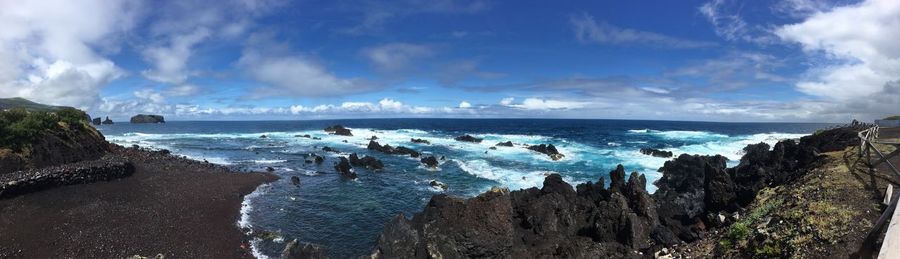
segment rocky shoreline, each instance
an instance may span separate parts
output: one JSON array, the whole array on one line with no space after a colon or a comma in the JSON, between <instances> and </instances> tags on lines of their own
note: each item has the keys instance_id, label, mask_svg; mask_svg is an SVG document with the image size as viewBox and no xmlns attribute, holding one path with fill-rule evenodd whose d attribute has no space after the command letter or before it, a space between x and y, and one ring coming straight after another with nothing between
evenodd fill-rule
<instances>
[{"instance_id":1,"label":"rocky shoreline","mask_svg":"<svg viewBox=\"0 0 900 259\"><path fill-rule=\"evenodd\" d=\"M371 253L371 258L431 258L500 257L525 258L546 257L581 258L637 258L658 256L671 247L703 239L710 231L728 226L754 200L761 189L787 184L815 168L822 159L821 153L841 150L853 144L861 124L823 131L795 140L782 140L771 149L764 143L747 146L738 166L726 169L724 156L682 155L665 163L660 170L664 176L654 184L659 188L653 195L647 193L644 175L633 173L625 180L625 170L621 165L611 173L609 188L605 187L602 176L597 183L582 183L574 188L555 174L547 177L541 189L535 188L512 191L498 188L470 199L462 199L436 194L424 209L409 219L400 214L386 225Z\"/></svg>"}]
</instances>

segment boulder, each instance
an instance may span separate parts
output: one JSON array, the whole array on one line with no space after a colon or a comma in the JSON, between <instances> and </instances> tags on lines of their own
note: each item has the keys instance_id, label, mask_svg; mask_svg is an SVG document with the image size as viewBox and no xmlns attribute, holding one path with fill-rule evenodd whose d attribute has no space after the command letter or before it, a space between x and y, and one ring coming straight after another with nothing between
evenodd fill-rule
<instances>
[{"instance_id":1,"label":"boulder","mask_svg":"<svg viewBox=\"0 0 900 259\"><path fill-rule=\"evenodd\" d=\"M296 185L300 185L300 178L297 176L291 176L291 180L292 184Z\"/></svg>"},{"instance_id":2,"label":"boulder","mask_svg":"<svg viewBox=\"0 0 900 259\"><path fill-rule=\"evenodd\" d=\"M263 134L264 135L259 136L259 138L263 139L268 138L268 136Z\"/></svg>"},{"instance_id":3,"label":"boulder","mask_svg":"<svg viewBox=\"0 0 900 259\"><path fill-rule=\"evenodd\" d=\"M669 158L673 156L673 153L670 151L666 151L653 148L641 148L640 151L642 154L656 157L665 158Z\"/></svg>"},{"instance_id":4,"label":"boulder","mask_svg":"<svg viewBox=\"0 0 900 259\"><path fill-rule=\"evenodd\" d=\"M563 154L559 153L555 146L551 144L542 144L538 145L530 146L527 149L548 155L552 160L556 161L561 159L565 156Z\"/></svg>"},{"instance_id":5,"label":"boulder","mask_svg":"<svg viewBox=\"0 0 900 259\"><path fill-rule=\"evenodd\" d=\"M497 146L512 147L513 145L514 144L510 141L505 141L507 142L500 142L495 145Z\"/></svg>"},{"instance_id":6,"label":"boulder","mask_svg":"<svg viewBox=\"0 0 900 259\"><path fill-rule=\"evenodd\" d=\"M114 124L114 122L107 116L102 122L102 124L108 125L110 124Z\"/></svg>"},{"instance_id":7,"label":"boulder","mask_svg":"<svg viewBox=\"0 0 900 259\"><path fill-rule=\"evenodd\" d=\"M326 146L325 145L322 149L323 151L328 152L336 153L340 153L340 151L336 149Z\"/></svg>"},{"instance_id":8,"label":"boulder","mask_svg":"<svg viewBox=\"0 0 900 259\"><path fill-rule=\"evenodd\" d=\"M352 171L352 167L350 164L349 160L345 157L340 157L340 161L334 166L335 170L342 175L342 176L352 180L358 178L356 173Z\"/></svg>"},{"instance_id":9,"label":"boulder","mask_svg":"<svg viewBox=\"0 0 900 259\"><path fill-rule=\"evenodd\" d=\"M264 169L268 172L272 172L276 170L272 167L269 166Z\"/></svg>"},{"instance_id":10,"label":"boulder","mask_svg":"<svg viewBox=\"0 0 900 259\"><path fill-rule=\"evenodd\" d=\"M433 156L430 156L423 158L419 161L424 164L428 167L430 168L434 168L438 167L439 163L437 159Z\"/></svg>"},{"instance_id":11,"label":"boulder","mask_svg":"<svg viewBox=\"0 0 900 259\"><path fill-rule=\"evenodd\" d=\"M159 115L151 115L139 114L134 116L130 118L130 123L165 123L164 117Z\"/></svg>"},{"instance_id":12,"label":"boulder","mask_svg":"<svg viewBox=\"0 0 900 259\"><path fill-rule=\"evenodd\" d=\"M459 136L454 139L457 141L478 143L479 143L484 139L474 137L470 135L466 134L468 135Z\"/></svg>"},{"instance_id":13,"label":"boulder","mask_svg":"<svg viewBox=\"0 0 900 259\"><path fill-rule=\"evenodd\" d=\"M321 246L315 244L300 242L296 239L290 241L283 250L281 254L281 259L325 259L329 258L327 252L325 248Z\"/></svg>"},{"instance_id":14,"label":"boulder","mask_svg":"<svg viewBox=\"0 0 900 259\"><path fill-rule=\"evenodd\" d=\"M410 140L412 143L425 144L429 144L431 143L427 140L415 138L413 138Z\"/></svg>"},{"instance_id":15,"label":"boulder","mask_svg":"<svg viewBox=\"0 0 900 259\"><path fill-rule=\"evenodd\" d=\"M353 136L351 130L346 128L341 125L334 125L325 128L324 131L330 133L330 134L346 136Z\"/></svg>"},{"instance_id":16,"label":"boulder","mask_svg":"<svg viewBox=\"0 0 900 259\"><path fill-rule=\"evenodd\" d=\"M349 157L349 161L351 165L356 166L364 167L373 170L379 170L384 168L383 163L379 160L373 157L367 155L360 159L356 153L352 153Z\"/></svg>"},{"instance_id":17,"label":"boulder","mask_svg":"<svg viewBox=\"0 0 900 259\"><path fill-rule=\"evenodd\" d=\"M428 184L432 187L437 188L444 190L446 190L450 187L444 183L434 180L433 180Z\"/></svg>"}]
</instances>

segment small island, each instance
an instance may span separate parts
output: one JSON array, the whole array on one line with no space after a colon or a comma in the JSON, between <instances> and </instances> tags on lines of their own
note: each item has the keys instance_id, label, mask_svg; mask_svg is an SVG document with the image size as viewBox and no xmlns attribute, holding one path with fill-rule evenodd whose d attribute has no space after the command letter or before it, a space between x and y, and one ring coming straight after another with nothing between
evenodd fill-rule
<instances>
[{"instance_id":1,"label":"small island","mask_svg":"<svg viewBox=\"0 0 900 259\"><path fill-rule=\"evenodd\" d=\"M130 118L130 123L165 123L164 117L160 115L152 115L139 114Z\"/></svg>"}]
</instances>

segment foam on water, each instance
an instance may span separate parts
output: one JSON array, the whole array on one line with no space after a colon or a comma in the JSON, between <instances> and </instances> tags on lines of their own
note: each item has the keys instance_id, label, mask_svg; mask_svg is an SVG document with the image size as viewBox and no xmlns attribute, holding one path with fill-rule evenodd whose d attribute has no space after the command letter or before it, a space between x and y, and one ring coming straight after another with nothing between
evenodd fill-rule
<instances>
[{"instance_id":1,"label":"foam on water","mask_svg":"<svg viewBox=\"0 0 900 259\"><path fill-rule=\"evenodd\" d=\"M258 187L251 193L245 196L241 204L240 213L240 217L236 225L241 229L250 231L246 235L252 234L253 228L250 218L250 213L253 209L252 201L261 195L270 188L270 184L263 184ZM252 238L250 241L251 251L252 255L256 258L265 259L263 258L270 258L261 252L259 248L259 243L262 240L258 238Z\"/></svg>"}]
</instances>

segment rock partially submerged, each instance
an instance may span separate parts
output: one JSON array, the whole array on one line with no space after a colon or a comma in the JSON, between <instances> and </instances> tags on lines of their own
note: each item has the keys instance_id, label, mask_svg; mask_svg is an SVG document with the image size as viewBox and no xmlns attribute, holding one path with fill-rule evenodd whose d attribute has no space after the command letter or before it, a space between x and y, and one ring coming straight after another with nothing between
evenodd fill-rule
<instances>
[{"instance_id":1,"label":"rock partially submerged","mask_svg":"<svg viewBox=\"0 0 900 259\"><path fill-rule=\"evenodd\" d=\"M559 153L555 146L551 144L541 144L539 145L529 146L528 149L534 151L548 155L552 160L556 161L561 159L565 156L563 154Z\"/></svg>"},{"instance_id":2,"label":"rock partially submerged","mask_svg":"<svg viewBox=\"0 0 900 259\"><path fill-rule=\"evenodd\" d=\"M291 240L283 250L281 254L281 259L326 259L328 258L326 249L323 247L315 244L300 242L296 239Z\"/></svg>"},{"instance_id":3,"label":"rock partially submerged","mask_svg":"<svg viewBox=\"0 0 900 259\"><path fill-rule=\"evenodd\" d=\"M360 159L356 153L352 153L349 157L349 161L351 165L356 166L364 167L371 170L380 170L384 168L384 164L379 160L373 157L367 155L361 158Z\"/></svg>"},{"instance_id":4,"label":"rock partially submerged","mask_svg":"<svg viewBox=\"0 0 900 259\"><path fill-rule=\"evenodd\" d=\"M159 115L153 115L139 114L130 118L130 123L165 123L164 117Z\"/></svg>"},{"instance_id":5,"label":"rock partially submerged","mask_svg":"<svg viewBox=\"0 0 900 259\"><path fill-rule=\"evenodd\" d=\"M415 138L411 138L410 142L411 141L413 143L425 144L429 144L431 143L427 140Z\"/></svg>"},{"instance_id":6,"label":"rock partially submerged","mask_svg":"<svg viewBox=\"0 0 900 259\"><path fill-rule=\"evenodd\" d=\"M330 133L330 134L346 136L353 136L351 130L344 127L345 126L339 125L335 125L324 128L324 131Z\"/></svg>"},{"instance_id":7,"label":"rock partially submerged","mask_svg":"<svg viewBox=\"0 0 900 259\"><path fill-rule=\"evenodd\" d=\"M91 122L92 124L96 126L97 125L101 125L102 121L103 120L99 117L95 118L94 117L92 121Z\"/></svg>"},{"instance_id":8,"label":"rock partially submerged","mask_svg":"<svg viewBox=\"0 0 900 259\"><path fill-rule=\"evenodd\" d=\"M467 134L465 135L456 137L455 140L458 141L466 142L479 143L484 139L480 138L477 138Z\"/></svg>"},{"instance_id":9,"label":"rock partially submerged","mask_svg":"<svg viewBox=\"0 0 900 259\"><path fill-rule=\"evenodd\" d=\"M511 141L507 141L505 142L500 142L495 145L496 146L513 147L513 143Z\"/></svg>"},{"instance_id":10,"label":"rock partially submerged","mask_svg":"<svg viewBox=\"0 0 900 259\"><path fill-rule=\"evenodd\" d=\"M306 154L304 155L305 159L305 163L311 163L320 164L325 161L323 157L316 154L310 153L311 154Z\"/></svg>"},{"instance_id":11,"label":"rock partially submerged","mask_svg":"<svg viewBox=\"0 0 900 259\"><path fill-rule=\"evenodd\" d=\"M349 161L346 157L340 157L340 161L335 165L334 169L344 177L345 177L352 180L358 178L357 174L356 173L352 171L352 167Z\"/></svg>"},{"instance_id":12,"label":"rock partially submerged","mask_svg":"<svg viewBox=\"0 0 900 259\"><path fill-rule=\"evenodd\" d=\"M340 153L340 151L334 148L328 147L329 146L324 146L322 149L323 151L328 152L336 153Z\"/></svg>"},{"instance_id":13,"label":"rock partially submerged","mask_svg":"<svg viewBox=\"0 0 900 259\"><path fill-rule=\"evenodd\" d=\"M381 145L378 142L370 140L369 144L367 145L367 149L372 150L378 151L387 154L404 155L408 155L411 157L416 158L420 156L420 153L412 149L401 146L395 148L390 146L389 144Z\"/></svg>"},{"instance_id":14,"label":"rock partially submerged","mask_svg":"<svg viewBox=\"0 0 900 259\"><path fill-rule=\"evenodd\" d=\"M436 168L439 164L438 159L433 156L429 156L424 158L423 158L419 161L422 163L426 165L427 167L432 168Z\"/></svg>"},{"instance_id":15,"label":"rock partially submerged","mask_svg":"<svg viewBox=\"0 0 900 259\"><path fill-rule=\"evenodd\" d=\"M669 151L666 151L653 148L641 148L640 151L642 154L656 157L665 158L669 158L673 156L673 152Z\"/></svg>"},{"instance_id":16,"label":"rock partially submerged","mask_svg":"<svg viewBox=\"0 0 900 259\"><path fill-rule=\"evenodd\" d=\"M628 183L617 189L605 189L602 179L598 184L588 183L579 185L577 190L563 181L557 173L546 177L543 189L534 188L511 192L499 189L465 200L450 197L442 194L433 196L423 212L415 214L411 220L399 215L386 225L372 253L375 258L465 258L480 257L525 258L639 258L642 256L632 251L649 247L650 234L657 225L653 202L645 190L643 177L633 174Z\"/></svg>"},{"instance_id":17,"label":"rock partially submerged","mask_svg":"<svg viewBox=\"0 0 900 259\"><path fill-rule=\"evenodd\" d=\"M449 188L447 184L434 180L432 180L429 184L430 186L434 188L438 188L443 190L447 190Z\"/></svg>"},{"instance_id":18,"label":"rock partially submerged","mask_svg":"<svg viewBox=\"0 0 900 259\"><path fill-rule=\"evenodd\" d=\"M102 124L107 125L114 124L114 122L107 116L102 122Z\"/></svg>"}]
</instances>

